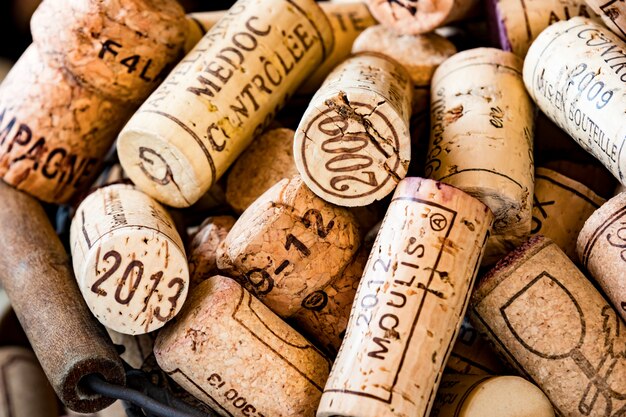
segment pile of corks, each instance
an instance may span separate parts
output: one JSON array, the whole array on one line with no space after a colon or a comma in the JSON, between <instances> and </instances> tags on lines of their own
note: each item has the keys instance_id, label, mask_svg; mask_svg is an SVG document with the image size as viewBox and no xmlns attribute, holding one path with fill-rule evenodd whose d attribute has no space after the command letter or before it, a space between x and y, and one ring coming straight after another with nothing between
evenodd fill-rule
<instances>
[{"instance_id":1,"label":"pile of corks","mask_svg":"<svg viewBox=\"0 0 626 417\"><path fill-rule=\"evenodd\" d=\"M94 375L116 386L126 385L125 369L140 369L157 387L189 405L176 416L305 417L472 417L626 416L626 2L602 0L399 0L387 1L239 0L227 10L189 13L175 0L43 0L29 22L33 41L0 84L0 179L0 305L0 415L23 417L162 415L96 391L86 380Z\"/></svg>"}]
</instances>

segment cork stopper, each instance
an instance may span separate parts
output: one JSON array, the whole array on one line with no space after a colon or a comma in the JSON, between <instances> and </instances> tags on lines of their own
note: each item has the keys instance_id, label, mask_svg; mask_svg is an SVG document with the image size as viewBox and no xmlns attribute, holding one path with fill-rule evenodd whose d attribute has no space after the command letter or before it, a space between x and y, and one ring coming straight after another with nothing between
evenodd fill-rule
<instances>
[{"instance_id":1,"label":"cork stopper","mask_svg":"<svg viewBox=\"0 0 626 417\"><path fill-rule=\"evenodd\" d=\"M376 24L375 20L364 2L359 0L348 0L343 2L324 1L318 3L328 19L334 36L334 46L322 64L317 66L312 73L302 84L298 90L298 94L311 94L315 93L324 80L335 67L349 57L354 40L367 28ZM188 28L186 46L186 51L190 50L197 44L204 34L210 30L226 13L226 11L214 11L188 14Z\"/></svg>"},{"instance_id":2,"label":"cork stopper","mask_svg":"<svg viewBox=\"0 0 626 417\"><path fill-rule=\"evenodd\" d=\"M544 168L536 168L534 202L531 235L541 234L549 238L561 248L573 262L579 261L576 252L576 240L585 222L604 202L606 201L584 185L554 171Z\"/></svg>"},{"instance_id":3,"label":"cork stopper","mask_svg":"<svg viewBox=\"0 0 626 417\"><path fill-rule=\"evenodd\" d=\"M153 331L161 327L178 313L186 298L189 282L188 266L182 241L170 216L161 205L130 185L118 184L95 190L79 206L70 229L70 241L74 269L79 287L88 306L97 319L108 328L127 334L141 334Z\"/></svg>"},{"instance_id":4,"label":"cork stopper","mask_svg":"<svg viewBox=\"0 0 626 417\"><path fill-rule=\"evenodd\" d=\"M479 4L479 0L427 0L423 1L415 0L367 0L366 2L372 14L378 21L399 33L406 34L423 34L445 25L471 16Z\"/></svg>"},{"instance_id":5,"label":"cork stopper","mask_svg":"<svg viewBox=\"0 0 626 417\"><path fill-rule=\"evenodd\" d=\"M314 341L326 352L332 357L336 357L338 351L343 341L355 295L367 261L370 253L371 245L364 245L359 251L354 259L334 282L322 290L313 293L303 301L301 309L295 313L291 320L296 328L302 331L309 339Z\"/></svg>"},{"instance_id":6,"label":"cork stopper","mask_svg":"<svg viewBox=\"0 0 626 417\"><path fill-rule=\"evenodd\" d=\"M586 2L596 13L600 15L605 25L614 33L623 40L626 40L626 6L622 1L592 0L586 0Z\"/></svg>"},{"instance_id":7,"label":"cork stopper","mask_svg":"<svg viewBox=\"0 0 626 417\"><path fill-rule=\"evenodd\" d=\"M234 217L226 215L207 218L201 225L199 229L191 239L189 247L189 264L190 286L195 287L201 282L213 276L218 274L217 261L217 248L226 238L236 221Z\"/></svg>"},{"instance_id":8,"label":"cork stopper","mask_svg":"<svg viewBox=\"0 0 626 417\"><path fill-rule=\"evenodd\" d=\"M293 94L299 85L325 58L333 47L333 34L326 16L313 0L240 0L203 38L141 107L120 133L117 146L120 162L132 180L139 188L159 201L174 207L188 207L198 200L222 175L248 145L268 126L275 114Z\"/></svg>"},{"instance_id":9,"label":"cork stopper","mask_svg":"<svg viewBox=\"0 0 626 417\"><path fill-rule=\"evenodd\" d=\"M426 176L456 186L477 198L490 207L496 218L492 237L488 243L485 256L485 263L492 264L525 240L531 229L534 164L533 166L533 125L534 111L532 103L525 90L522 78L522 60L512 53L490 48L479 48L462 52L447 60L436 70L432 83L431 112L431 136L425 171Z\"/></svg>"},{"instance_id":10,"label":"cork stopper","mask_svg":"<svg viewBox=\"0 0 626 417\"><path fill-rule=\"evenodd\" d=\"M445 184L421 178L407 178L399 184L378 235L358 288L346 334L324 391L317 416L389 417L403 415L429 415L442 371L457 336L494 216L484 204L460 190Z\"/></svg>"},{"instance_id":11,"label":"cork stopper","mask_svg":"<svg viewBox=\"0 0 626 417\"><path fill-rule=\"evenodd\" d=\"M356 254L360 244L360 236L354 217L346 209L331 205L313 194L299 176L281 181L271 188L252 204L236 222L217 252L217 267L237 277L244 287L254 294L279 316L288 318L301 308L307 297L331 284L347 266Z\"/></svg>"},{"instance_id":12,"label":"cork stopper","mask_svg":"<svg viewBox=\"0 0 626 417\"><path fill-rule=\"evenodd\" d=\"M239 214L243 213L253 202L276 183L284 178L290 178L298 173L293 158L293 144L295 132L291 129L279 128L267 131L257 138L251 144L237 160L228 174L226 189L226 199L230 206Z\"/></svg>"},{"instance_id":13,"label":"cork stopper","mask_svg":"<svg viewBox=\"0 0 626 417\"><path fill-rule=\"evenodd\" d=\"M65 69L83 86L105 97L123 101L137 102L144 99L164 80L172 64L181 58L186 31L186 23L183 8L174 0L44 0L31 19L31 29L34 41L38 46L46 64Z\"/></svg>"},{"instance_id":14,"label":"cork stopper","mask_svg":"<svg viewBox=\"0 0 626 417\"><path fill-rule=\"evenodd\" d=\"M626 136L626 125L619 123L626 109L623 97L626 92L624 71L623 41L602 25L588 19L577 17L565 22L559 22L547 28L536 40L530 48L524 64L524 81L529 93L543 113L564 130L584 149L595 157L622 183L626 183L626 154L623 150Z\"/></svg>"},{"instance_id":15,"label":"cork stopper","mask_svg":"<svg viewBox=\"0 0 626 417\"><path fill-rule=\"evenodd\" d=\"M517 376L502 376L492 377L445 374L442 379L430 417L555 417L554 409L546 396L537 386L526 380Z\"/></svg>"},{"instance_id":16,"label":"cork stopper","mask_svg":"<svg viewBox=\"0 0 626 417\"><path fill-rule=\"evenodd\" d=\"M294 142L294 156L297 168L306 184L315 194L334 204L351 207L368 205L389 195L407 172L411 154L409 122L411 109L412 85L406 70L394 61L380 55L361 54L349 58L333 71L311 101L297 129Z\"/></svg>"},{"instance_id":17,"label":"cork stopper","mask_svg":"<svg viewBox=\"0 0 626 417\"><path fill-rule=\"evenodd\" d=\"M472 296L470 315L473 324L481 333L485 334L521 375L537 384L548 397L554 406L556 415L582 415L593 416L614 415L626 405L626 369L622 352L626 342L624 325L617 313L561 250L547 238L539 236L531 239L500 262L478 285Z\"/></svg>"},{"instance_id":18,"label":"cork stopper","mask_svg":"<svg viewBox=\"0 0 626 417\"><path fill-rule=\"evenodd\" d=\"M98 173L100 162L113 143L115 136L125 121L120 115L128 111L128 107L116 101L107 100L81 86L63 70L46 66L36 46L32 43L0 86L0 175L5 182L46 202L60 204L67 203L91 184Z\"/></svg>"},{"instance_id":19,"label":"cork stopper","mask_svg":"<svg viewBox=\"0 0 626 417\"><path fill-rule=\"evenodd\" d=\"M179 318L159 333L154 350L159 366L184 388L223 415L242 417L251 415L284 417L293 416L314 417L315 413L330 367L330 362L310 343L233 280L220 276L215 276L200 284L191 295Z\"/></svg>"},{"instance_id":20,"label":"cork stopper","mask_svg":"<svg viewBox=\"0 0 626 417\"><path fill-rule=\"evenodd\" d=\"M0 388L0 415L11 417L58 417L57 398L40 365L32 351L19 347L0 347L0 374L2 381Z\"/></svg>"},{"instance_id":21,"label":"cork stopper","mask_svg":"<svg viewBox=\"0 0 626 417\"><path fill-rule=\"evenodd\" d=\"M600 285L621 317L626 321L626 193L621 193L609 200L591 215L580 232L577 243L577 250L579 258L583 266Z\"/></svg>"},{"instance_id":22,"label":"cork stopper","mask_svg":"<svg viewBox=\"0 0 626 417\"><path fill-rule=\"evenodd\" d=\"M586 4L586 0L488 0L487 5L490 16L489 22L491 31L495 34L499 45L503 50L510 51L521 57L525 57L530 46L540 33L551 24L577 16L599 19L598 15Z\"/></svg>"}]
</instances>

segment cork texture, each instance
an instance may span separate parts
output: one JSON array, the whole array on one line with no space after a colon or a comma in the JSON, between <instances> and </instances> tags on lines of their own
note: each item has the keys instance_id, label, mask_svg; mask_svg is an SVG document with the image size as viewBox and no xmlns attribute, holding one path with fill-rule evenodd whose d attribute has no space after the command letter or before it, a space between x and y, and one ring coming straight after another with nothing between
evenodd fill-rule
<instances>
[{"instance_id":1,"label":"cork texture","mask_svg":"<svg viewBox=\"0 0 626 417\"><path fill-rule=\"evenodd\" d=\"M418 178L407 178L400 183L381 227L358 288L345 337L323 394L317 416L385 417L428 416L441 375L459 330L493 219L491 211L478 200L455 188L435 181Z\"/></svg>"},{"instance_id":2,"label":"cork texture","mask_svg":"<svg viewBox=\"0 0 626 417\"><path fill-rule=\"evenodd\" d=\"M217 248L226 238L236 221L234 217L226 215L224 216L213 216L206 219L201 225L199 229L191 238L191 242L189 246L189 253L188 257L189 263L190 287L194 287L203 281L218 273L217 260Z\"/></svg>"},{"instance_id":3,"label":"cork texture","mask_svg":"<svg viewBox=\"0 0 626 417\"><path fill-rule=\"evenodd\" d=\"M486 335L521 375L541 388L553 404L557 415L568 416L584 415L594 417L619 415L626 405L626 365L624 351L626 344L626 334L623 322L615 311L561 250L547 238L539 236L530 240L508 256L483 278L472 296L470 315L473 324L481 333Z\"/></svg>"},{"instance_id":4,"label":"cork texture","mask_svg":"<svg viewBox=\"0 0 626 417\"><path fill-rule=\"evenodd\" d=\"M601 16L602 20L607 27L623 40L626 40L626 4L620 0L585 0L588 5L597 13Z\"/></svg>"},{"instance_id":5,"label":"cork texture","mask_svg":"<svg viewBox=\"0 0 626 417\"><path fill-rule=\"evenodd\" d=\"M360 244L360 235L354 217L346 209L331 205L313 194L299 177L295 177L281 181L267 191L239 218L218 250L217 267L237 277L241 283L281 317L286 318L292 316L312 293L322 290L338 278L356 254Z\"/></svg>"},{"instance_id":6,"label":"cork texture","mask_svg":"<svg viewBox=\"0 0 626 417\"><path fill-rule=\"evenodd\" d=\"M70 229L70 243L74 270L79 287L87 304L94 315L106 327L125 334L142 334L158 329L177 314L186 298L189 285L188 264L181 238L171 217L161 205L130 185L117 184L96 190L86 198L78 208Z\"/></svg>"},{"instance_id":7,"label":"cork texture","mask_svg":"<svg viewBox=\"0 0 626 417\"><path fill-rule=\"evenodd\" d=\"M416 0L367 0L366 2L373 16L381 23L402 34L421 34L430 32L437 28L462 19L472 14L479 4L479 0L428 0L424 1Z\"/></svg>"},{"instance_id":8,"label":"cork texture","mask_svg":"<svg viewBox=\"0 0 626 417\"><path fill-rule=\"evenodd\" d=\"M105 97L122 101L136 102L144 99L163 81L175 62L181 58L186 34L186 22L183 8L174 0L46 0L38 7L31 20L31 32L44 60L49 65L66 70L83 86Z\"/></svg>"},{"instance_id":9,"label":"cork texture","mask_svg":"<svg viewBox=\"0 0 626 417\"><path fill-rule=\"evenodd\" d=\"M600 18L591 8L587 6L585 0L488 0L487 5L490 10L492 18L490 22L493 31L497 33L499 46L505 50L510 51L523 58L526 54L531 44L541 32L551 24L577 16Z\"/></svg>"},{"instance_id":10,"label":"cork texture","mask_svg":"<svg viewBox=\"0 0 626 417\"><path fill-rule=\"evenodd\" d=\"M458 187L477 198L490 207L496 217L493 233L486 250L485 263L492 264L525 240L531 229L534 167L533 152L533 128L534 108L522 82L522 60L512 53L489 48L478 48L456 54L437 69L433 78L431 98L431 137L424 176Z\"/></svg>"},{"instance_id":11,"label":"cork texture","mask_svg":"<svg viewBox=\"0 0 626 417\"><path fill-rule=\"evenodd\" d=\"M91 184L98 173L100 162L114 142L117 133L125 121L120 115L128 112L128 108L119 102L106 100L82 87L65 71L46 67L35 45L31 45L24 53L0 87L0 175L5 182L46 202L60 204L66 203Z\"/></svg>"},{"instance_id":12,"label":"cork texture","mask_svg":"<svg viewBox=\"0 0 626 417\"><path fill-rule=\"evenodd\" d=\"M312 73L298 89L298 94L314 94L332 70L350 55L353 43L360 33L367 28L376 24L375 20L364 2L356 0L350 0L341 3L331 2L320 2L319 5L327 16L335 39L334 46L322 64L316 67ZM200 39L226 12L221 10L216 12L201 12L188 15L188 35L186 48L192 48Z\"/></svg>"},{"instance_id":13,"label":"cork texture","mask_svg":"<svg viewBox=\"0 0 626 417\"><path fill-rule=\"evenodd\" d=\"M535 184L532 226L531 235L541 234L549 238L561 248L572 261L578 262L576 251L576 243L578 236L586 221L604 202L606 201L584 185L554 171L544 168L537 168L535 178Z\"/></svg>"},{"instance_id":14,"label":"cork texture","mask_svg":"<svg viewBox=\"0 0 626 417\"><path fill-rule=\"evenodd\" d=\"M501 376L493 377L458 375L444 375L437 394L431 417L554 417L555 415L552 405L545 395L538 387L518 376Z\"/></svg>"},{"instance_id":15,"label":"cork texture","mask_svg":"<svg viewBox=\"0 0 626 417\"><path fill-rule=\"evenodd\" d=\"M272 416L281 417L294 416L313 417L331 364L316 348L233 280L216 275L198 286L191 296L178 319L159 333L154 350L159 365L179 384L225 417Z\"/></svg>"},{"instance_id":16,"label":"cork texture","mask_svg":"<svg viewBox=\"0 0 626 417\"><path fill-rule=\"evenodd\" d=\"M186 207L197 201L227 169L241 153L269 124L276 113L313 69L321 63L333 48L333 34L326 16L313 0L239 0L178 65L131 119L119 135L117 148L121 164L138 187L159 201L171 206Z\"/></svg>"},{"instance_id":17,"label":"cork texture","mask_svg":"<svg viewBox=\"0 0 626 417\"><path fill-rule=\"evenodd\" d=\"M626 108L626 63L624 42L600 24L577 16L566 22L559 22L546 29L532 45L524 63L524 81L531 96L543 113L564 130L584 149L599 160L622 184L626 183L626 155L624 151L626 140L626 125L620 122Z\"/></svg>"},{"instance_id":18,"label":"cork texture","mask_svg":"<svg viewBox=\"0 0 626 417\"><path fill-rule=\"evenodd\" d=\"M280 128L267 131L257 138L251 144L237 160L228 174L226 189L226 200L236 213L240 214L268 189L284 178L290 178L298 173L293 158L293 141L295 132L291 129Z\"/></svg>"},{"instance_id":19,"label":"cork texture","mask_svg":"<svg viewBox=\"0 0 626 417\"><path fill-rule=\"evenodd\" d=\"M315 194L336 205L351 207L368 205L390 194L407 172L411 154L409 122L411 109L412 86L407 71L394 61L383 56L367 53L351 57L333 70L311 101L296 131L294 143L294 156L297 168L304 181Z\"/></svg>"},{"instance_id":20,"label":"cork texture","mask_svg":"<svg viewBox=\"0 0 626 417\"><path fill-rule=\"evenodd\" d=\"M577 242L577 251L581 262L584 267L602 288L622 318L626 321L626 193L621 193L611 199L599 208L587 221L582 229Z\"/></svg>"},{"instance_id":21,"label":"cork texture","mask_svg":"<svg viewBox=\"0 0 626 417\"><path fill-rule=\"evenodd\" d=\"M302 303L302 307L291 319L297 329L302 331L310 340L315 341L322 350L334 358L337 354L343 340L355 295L366 264L371 248L366 245L359 250L354 259L345 269L340 276L330 285L308 296Z\"/></svg>"},{"instance_id":22,"label":"cork texture","mask_svg":"<svg viewBox=\"0 0 626 417\"><path fill-rule=\"evenodd\" d=\"M23 348L13 347L0 347L0 416L5 417L57 417L58 413L56 396L35 356L32 351Z\"/></svg>"}]
</instances>

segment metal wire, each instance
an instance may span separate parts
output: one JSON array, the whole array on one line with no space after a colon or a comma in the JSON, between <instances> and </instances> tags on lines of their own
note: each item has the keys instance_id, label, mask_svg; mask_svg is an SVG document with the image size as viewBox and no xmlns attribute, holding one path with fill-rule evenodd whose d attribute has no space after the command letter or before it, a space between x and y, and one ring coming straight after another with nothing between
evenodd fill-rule
<instances>
[{"instance_id":1,"label":"metal wire","mask_svg":"<svg viewBox=\"0 0 626 417\"><path fill-rule=\"evenodd\" d=\"M194 408L182 401L174 397L167 391L150 383L146 375L142 371L132 370L127 372L127 387L112 384L104 380L100 375L92 374L84 377L81 382L86 389L103 396L124 401L126 410L129 417L215 417L215 415L207 414Z\"/></svg>"}]
</instances>

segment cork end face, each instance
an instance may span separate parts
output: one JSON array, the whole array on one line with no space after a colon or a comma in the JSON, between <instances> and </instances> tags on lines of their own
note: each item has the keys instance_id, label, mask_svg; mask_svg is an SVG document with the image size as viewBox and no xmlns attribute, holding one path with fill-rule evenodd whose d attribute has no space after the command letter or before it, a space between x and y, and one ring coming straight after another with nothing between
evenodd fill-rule
<instances>
[{"instance_id":1,"label":"cork end face","mask_svg":"<svg viewBox=\"0 0 626 417\"><path fill-rule=\"evenodd\" d=\"M117 150L120 163L128 176L138 188L158 201L169 206L179 208L186 208L198 201L211 185L210 172L205 172L205 175L198 174L195 170L191 160L178 149L159 135L152 132L125 128L118 137Z\"/></svg>"},{"instance_id":2,"label":"cork end face","mask_svg":"<svg viewBox=\"0 0 626 417\"><path fill-rule=\"evenodd\" d=\"M502 376L488 379L472 390L463 404L459 415L466 417L555 417L554 410L548 398L538 387L520 377L512 376Z\"/></svg>"},{"instance_id":3,"label":"cork end face","mask_svg":"<svg viewBox=\"0 0 626 417\"><path fill-rule=\"evenodd\" d=\"M430 32L446 23L455 5L455 0L432 0L420 1L402 0L398 1L380 0L367 0L367 4L373 16L384 25L391 27L399 33L417 35Z\"/></svg>"}]
</instances>

